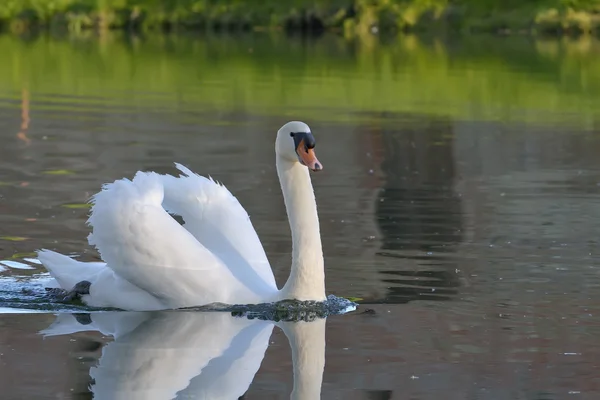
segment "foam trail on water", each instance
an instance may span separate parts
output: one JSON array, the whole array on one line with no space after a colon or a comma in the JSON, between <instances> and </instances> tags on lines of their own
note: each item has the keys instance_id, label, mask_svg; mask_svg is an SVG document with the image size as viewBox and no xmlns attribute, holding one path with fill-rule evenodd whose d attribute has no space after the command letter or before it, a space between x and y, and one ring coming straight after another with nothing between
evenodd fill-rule
<instances>
[{"instance_id":1,"label":"foam trail on water","mask_svg":"<svg viewBox=\"0 0 600 400\"><path fill-rule=\"evenodd\" d=\"M1 264L8 267L15 269L21 269L26 270L35 269L35 268L27 264L15 261L7 260L2 260L0 263Z\"/></svg>"}]
</instances>

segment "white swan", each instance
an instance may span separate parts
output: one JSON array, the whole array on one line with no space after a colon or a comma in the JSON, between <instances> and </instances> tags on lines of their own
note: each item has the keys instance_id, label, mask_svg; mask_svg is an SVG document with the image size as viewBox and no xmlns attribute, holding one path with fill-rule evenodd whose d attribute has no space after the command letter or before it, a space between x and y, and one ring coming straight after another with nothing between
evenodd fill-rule
<instances>
[{"instance_id":1,"label":"white swan","mask_svg":"<svg viewBox=\"0 0 600 400\"><path fill-rule=\"evenodd\" d=\"M290 398L296 400L315 400L320 398L325 360L325 343L326 319L320 319L310 322L274 322L234 317L227 313L179 312L107 312L87 314L82 317L64 313L59 315L51 326L40 332L46 336L54 336L86 331L98 331L107 336L113 336L114 340L103 347L101 356L96 365L89 370L94 382L90 388L96 400L145 399L149 400L170 399L238 399L247 391L262 363L275 324L283 330L291 346L294 382Z\"/></svg>"},{"instance_id":2,"label":"white swan","mask_svg":"<svg viewBox=\"0 0 600 400\"><path fill-rule=\"evenodd\" d=\"M285 124L278 130L275 144L277 169L292 233L292 263L290 276L282 289L278 290L268 259L246 212L234 196L222 185L193 173L181 165L175 164L184 175L177 177L149 172L138 172L132 180L122 179L106 185L92 199L93 205L88 223L93 227L88 242L97 248L104 262L85 263L49 250L39 250L38 257L56 281L54 286L70 291L70 297L77 295L89 306L118 308L128 310L159 310L204 305L217 302L227 304L252 304L288 299L325 301L324 264L317 211L309 170L317 171L323 168L314 154L315 141L309 127L303 122L293 121ZM182 227L167 211L181 216L186 221Z\"/></svg>"}]
</instances>

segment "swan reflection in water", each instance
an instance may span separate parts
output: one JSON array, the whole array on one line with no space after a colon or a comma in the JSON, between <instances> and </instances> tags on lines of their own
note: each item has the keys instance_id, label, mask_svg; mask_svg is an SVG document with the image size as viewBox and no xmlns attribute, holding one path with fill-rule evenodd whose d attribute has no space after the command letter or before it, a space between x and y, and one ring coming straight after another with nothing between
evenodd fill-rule
<instances>
[{"instance_id":1,"label":"swan reflection in water","mask_svg":"<svg viewBox=\"0 0 600 400\"><path fill-rule=\"evenodd\" d=\"M104 347L97 365L90 369L90 375L94 382L91 387L95 399L119 400L198 399L238 399L247 391L261 365L275 324L282 329L289 341L292 352L294 384L290 398L301 400L319 399L325 360L325 331L326 319L322 318L309 322L274 322L233 316L228 312L107 312L77 315L71 314L59 314L53 324L39 333L49 336L64 335L87 331L98 331L107 336L113 336L114 340Z\"/></svg>"}]
</instances>

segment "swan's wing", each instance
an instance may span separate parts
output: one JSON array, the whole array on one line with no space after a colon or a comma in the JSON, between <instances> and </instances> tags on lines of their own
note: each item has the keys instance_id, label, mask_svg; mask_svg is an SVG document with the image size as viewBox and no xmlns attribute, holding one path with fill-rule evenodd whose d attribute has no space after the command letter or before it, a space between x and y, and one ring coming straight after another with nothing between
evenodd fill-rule
<instances>
[{"instance_id":1,"label":"swan's wing","mask_svg":"<svg viewBox=\"0 0 600 400\"><path fill-rule=\"evenodd\" d=\"M180 215L185 221L184 227L202 244L221 259L231 269L254 271L254 276L245 272L246 279L252 282L259 280L263 281L273 291L277 289L273 273L261 243L246 211L239 202L226 187L210 179L197 175L182 165L176 164L177 168L184 174L179 177L175 177L168 175L161 175L165 190L164 195L163 206L167 211Z\"/></svg>"},{"instance_id":2,"label":"swan's wing","mask_svg":"<svg viewBox=\"0 0 600 400\"><path fill-rule=\"evenodd\" d=\"M138 172L133 180L122 179L106 185L92 200L93 204L88 223L93 227L88 242L97 248L108 267L121 277L156 297L172 308L200 305L215 302L228 303L234 299L243 302L254 302L263 295L247 285L244 276L233 274L222 261L196 239L162 208L164 192L162 179L158 174Z\"/></svg>"}]
</instances>

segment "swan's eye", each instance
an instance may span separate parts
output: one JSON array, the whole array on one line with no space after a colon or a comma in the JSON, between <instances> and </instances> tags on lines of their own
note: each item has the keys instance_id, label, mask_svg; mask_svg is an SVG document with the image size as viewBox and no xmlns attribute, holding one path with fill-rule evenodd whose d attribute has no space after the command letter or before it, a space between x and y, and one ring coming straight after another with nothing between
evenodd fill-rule
<instances>
[{"instance_id":1,"label":"swan's eye","mask_svg":"<svg viewBox=\"0 0 600 400\"><path fill-rule=\"evenodd\" d=\"M293 133L292 131L290 134L290 137L294 137L295 135L294 131Z\"/></svg>"},{"instance_id":2,"label":"swan's eye","mask_svg":"<svg viewBox=\"0 0 600 400\"><path fill-rule=\"evenodd\" d=\"M305 142L307 149L311 149L315 148L316 142L314 136L309 132L308 132L305 137Z\"/></svg>"}]
</instances>

